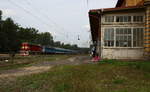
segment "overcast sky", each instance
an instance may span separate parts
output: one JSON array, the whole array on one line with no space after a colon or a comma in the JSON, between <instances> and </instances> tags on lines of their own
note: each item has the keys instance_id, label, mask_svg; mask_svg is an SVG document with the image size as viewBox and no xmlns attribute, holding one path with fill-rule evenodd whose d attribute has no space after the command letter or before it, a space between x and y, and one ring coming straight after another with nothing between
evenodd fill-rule
<instances>
[{"instance_id":1,"label":"overcast sky","mask_svg":"<svg viewBox=\"0 0 150 92\"><path fill-rule=\"evenodd\" d=\"M77 45L83 47L87 47L89 46L90 38L90 33L88 13L89 10L92 9L106 8L115 7L117 0L88 0L88 2L87 4L87 0L1 0L0 6L0 10L4 11L3 12L3 19L8 18L6 17L11 17L15 22L24 27L33 27L39 30L39 32L50 32L53 36L55 41L60 41L66 43L75 44L79 44ZM78 39L78 34L80 39L79 41Z\"/></svg>"}]
</instances>

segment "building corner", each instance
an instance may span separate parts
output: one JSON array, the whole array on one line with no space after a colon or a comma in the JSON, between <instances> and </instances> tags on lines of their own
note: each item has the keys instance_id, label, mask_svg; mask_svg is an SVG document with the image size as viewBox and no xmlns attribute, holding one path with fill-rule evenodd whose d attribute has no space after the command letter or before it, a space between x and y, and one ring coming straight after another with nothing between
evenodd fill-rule
<instances>
[{"instance_id":1,"label":"building corner","mask_svg":"<svg viewBox=\"0 0 150 92\"><path fill-rule=\"evenodd\" d=\"M145 58L150 60L150 0L146 0L144 1L145 11L145 25L144 38L144 54Z\"/></svg>"}]
</instances>

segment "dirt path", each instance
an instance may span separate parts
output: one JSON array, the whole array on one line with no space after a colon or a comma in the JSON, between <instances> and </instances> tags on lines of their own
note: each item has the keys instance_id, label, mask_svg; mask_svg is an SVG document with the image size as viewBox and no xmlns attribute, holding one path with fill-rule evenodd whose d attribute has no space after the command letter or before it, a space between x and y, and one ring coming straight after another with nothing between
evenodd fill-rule
<instances>
[{"instance_id":1,"label":"dirt path","mask_svg":"<svg viewBox=\"0 0 150 92\"><path fill-rule=\"evenodd\" d=\"M69 58L65 60L57 61L48 62L48 60L46 63L46 61L35 64L31 65L33 66L21 68L16 69L6 70L0 72L0 78L10 78L22 76L26 75L39 73L47 71L54 66L59 65L77 65L82 64L91 63L90 61L90 57L88 56L78 56L70 58Z\"/></svg>"}]
</instances>

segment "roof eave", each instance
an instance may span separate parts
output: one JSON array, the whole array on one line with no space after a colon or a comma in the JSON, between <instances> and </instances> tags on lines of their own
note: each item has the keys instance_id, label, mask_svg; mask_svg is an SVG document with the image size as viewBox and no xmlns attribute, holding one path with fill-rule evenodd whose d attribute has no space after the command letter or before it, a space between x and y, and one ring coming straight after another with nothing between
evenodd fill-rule
<instances>
[{"instance_id":1,"label":"roof eave","mask_svg":"<svg viewBox=\"0 0 150 92\"><path fill-rule=\"evenodd\" d=\"M140 6L135 6L123 7L111 8L101 9L97 9L91 10L90 9L89 14L95 14L99 12L102 13L116 11L121 11L128 10L141 9L145 7L142 5Z\"/></svg>"}]
</instances>

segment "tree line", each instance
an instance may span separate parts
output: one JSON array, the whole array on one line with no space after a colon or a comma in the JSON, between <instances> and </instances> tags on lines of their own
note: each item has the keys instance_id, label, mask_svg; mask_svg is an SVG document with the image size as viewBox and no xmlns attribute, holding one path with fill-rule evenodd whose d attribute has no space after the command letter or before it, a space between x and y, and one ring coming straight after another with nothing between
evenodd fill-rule
<instances>
[{"instance_id":1,"label":"tree line","mask_svg":"<svg viewBox=\"0 0 150 92\"><path fill-rule=\"evenodd\" d=\"M10 18L8 18L4 20L2 18L2 11L0 11L0 53L11 52L18 52L20 48L21 44L21 43L26 42L34 44L39 44L43 46L48 46L64 48L69 49L77 50L81 49L75 44L74 45L61 43L60 41L55 41L53 40L53 36L48 32L44 32L40 33L39 30L38 30L34 28L26 28L22 27L16 23Z\"/></svg>"}]
</instances>

